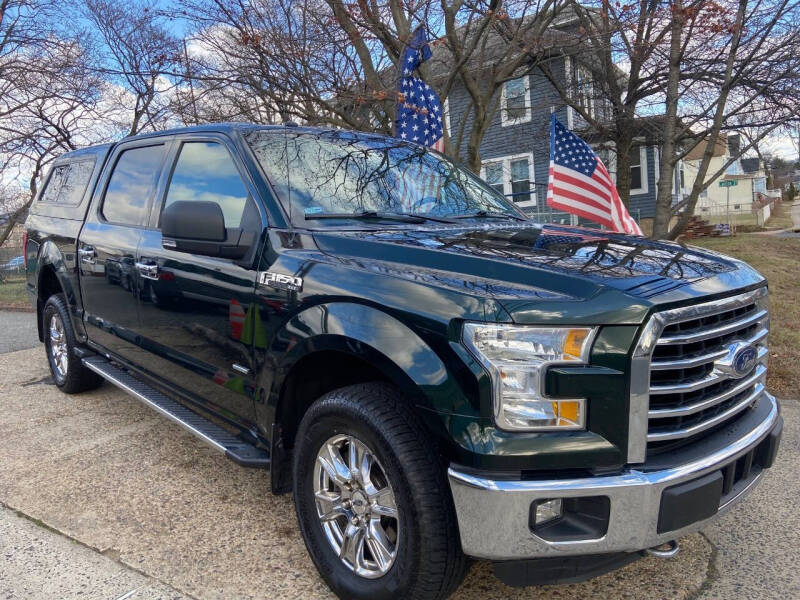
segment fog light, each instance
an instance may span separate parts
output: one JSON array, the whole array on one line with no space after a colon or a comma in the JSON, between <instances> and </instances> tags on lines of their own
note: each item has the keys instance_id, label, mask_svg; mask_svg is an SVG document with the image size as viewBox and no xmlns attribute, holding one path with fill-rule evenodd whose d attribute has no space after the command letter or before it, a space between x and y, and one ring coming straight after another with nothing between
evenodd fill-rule
<instances>
[{"instance_id":1,"label":"fog light","mask_svg":"<svg viewBox=\"0 0 800 600\"><path fill-rule=\"evenodd\" d=\"M535 525L538 526L559 518L563 515L562 499L557 499L541 500L537 502L535 513Z\"/></svg>"}]
</instances>

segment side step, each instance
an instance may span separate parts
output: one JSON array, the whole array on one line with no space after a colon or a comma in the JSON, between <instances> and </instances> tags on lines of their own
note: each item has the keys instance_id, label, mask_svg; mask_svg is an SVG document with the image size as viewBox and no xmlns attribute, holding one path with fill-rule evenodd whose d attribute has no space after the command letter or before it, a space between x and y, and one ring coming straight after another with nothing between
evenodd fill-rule
<instances>
[{"instance_id":1,"label":"side step","mask_svg":"<svg viewBox=\"0 0 800 600\"><path fill-rule=\"evenodd\" d=\"M101 356L91 356L81 359L84 365L118 387L135 397L148 406L179 425L242 466L258 468L268 468L270 464L269 453L248 443L216 424L159 391Z\"/></svg>"}]
</instances>

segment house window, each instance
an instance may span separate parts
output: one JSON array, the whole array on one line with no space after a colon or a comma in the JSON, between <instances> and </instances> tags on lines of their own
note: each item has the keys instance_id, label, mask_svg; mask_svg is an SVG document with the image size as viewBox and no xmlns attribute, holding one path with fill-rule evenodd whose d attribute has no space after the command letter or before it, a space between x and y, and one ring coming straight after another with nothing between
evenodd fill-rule
<instances>
[{"instance_id":1,"label":"house window","mask_svg":"<svg viewBox=\"0 0 800 600\"><path fill-rule=\"evenodd\" d=\"M734 210L740 210L741 206L740 204L736 204L733 206Z\"/></svg>"},{"instance_id":2,"label":"house window","mask_svg":"<svg viewBox=\"0 0 800 600\"><path fill-rule=\"evenodd\" d=\"M531 199L530 189L531 191L530 165L527 157L510 161L510 175L512 198L516 203L529 203Z\"/></svg>"},{"instance_id":3,"label":"house window","mask_svg":"<svg viewBox=\"0 0 800 600\"><path fill-rule=\"evenodd\" d=\"M484 167L484 179L489 185L500 193L504 195L503 166L502 162L494 162L492 163L487 163Z\"/></svg>"},{"instance_id":4,"label":"house window","mask_svg":"<svg viewBox=\"0 0 800 600\"><path fill-rule=\"evenodd\" d=\"M503 126L511 125L530 121L531 117L531 110L529 98L529 84L528 77L526 76L520 78L508 81L504 84L502 94L502 101L501 120Z\"/></svg>"},{"instance_id":5,"label":"house window","mask_svg":"<svg viewBox=\"0 0 800 600\"><path fill-rule=\"evenodd\" d=\"M575 72L575 90L577 102L591 118L594 116L593 88L591 73L587 68L581 65L577 65Z\"/></svg>"},{"instance_id":6,"label":"house window","mask_svg":"<svg viewBox=\"0 0 800 600\"><path fill-rule=\"evenodd\" d=\"M648 193L647 170L647 157L646 146L643 145L632 148L630 158L630 195Z\"/></svg>"},{"instance_id":7,"label":"house window","mask_svg":"<svg viewBox=\"0 0 800 600\"><path fill-rule=\"evenodd\" d=\"M533 157L531 153L523 154L493 159L484 163L482 173L483 178L492 188L512 199L520 208L536 208L536 196L534 192L534 168Z\"/></svg>"}]
</instances>

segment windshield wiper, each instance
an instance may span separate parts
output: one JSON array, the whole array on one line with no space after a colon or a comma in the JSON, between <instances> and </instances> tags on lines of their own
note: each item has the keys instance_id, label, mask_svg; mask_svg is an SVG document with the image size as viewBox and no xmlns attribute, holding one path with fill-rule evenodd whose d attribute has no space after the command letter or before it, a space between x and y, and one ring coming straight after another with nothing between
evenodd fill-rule
<instances>
[{"instance_id":1,"label":"windshield wiper","mask_svg":"<svg viewBox=\"0 0 800 600\"><path fill-rule=\"evenodd\" d=\"M327 213L325 212L305 214L305 220L326 219L347 219L370 220L386 220L410 223L422 223L426 221L433 221L445 223L453 223L448 219L427 216L422 214L385 212L371 211L370 210L352 213Z\"/></svg>"},{"instance_id":2,"label":"windshield wiper","mask_svg":"<svg viewBox=\"0 0 800 600\"><path fill-rule=\"evenodd\" d=\"M480 210L473 213L454 215L450 218L458 219L477 218L506 219L513 219L519 221L524 221L525 219L519 216L513 214L497 212L492 212L484 210Z\"/></svg>"}]
</instances>

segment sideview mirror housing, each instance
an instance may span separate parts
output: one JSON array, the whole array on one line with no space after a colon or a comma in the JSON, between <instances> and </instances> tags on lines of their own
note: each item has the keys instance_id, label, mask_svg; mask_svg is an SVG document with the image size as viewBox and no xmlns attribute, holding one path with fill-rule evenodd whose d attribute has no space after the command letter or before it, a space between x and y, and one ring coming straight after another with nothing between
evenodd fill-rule
<instances>
[{"instance_id":1,"label":"sideview mirror housing","mask_svg":"<svg viewBox=\"0 0 800 600\"><path fill-rule=\"evenodd\" d=\"M176 251L208 256L236 259L244 257L253 245L255 236L252 232L246 232L239 228L226 228L222 211L219 205L213 202L197 201L175 201L164 209L161 220L162 240L162 247Z\"/></svg>"}]
</instances>

